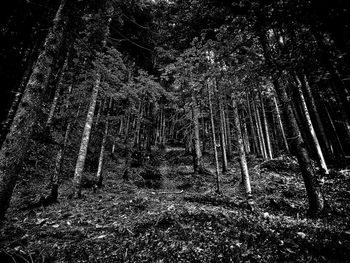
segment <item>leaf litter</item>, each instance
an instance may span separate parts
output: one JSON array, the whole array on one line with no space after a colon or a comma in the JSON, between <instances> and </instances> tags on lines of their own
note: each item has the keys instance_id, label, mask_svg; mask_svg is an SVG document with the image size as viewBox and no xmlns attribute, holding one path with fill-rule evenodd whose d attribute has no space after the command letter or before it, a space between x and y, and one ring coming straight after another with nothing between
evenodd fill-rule
<instances>
[{"instance_id":1,"label":"leaf litter","mask_svg":"<svg viewBox=\"0 0 350 263\"><path fill-rule=\"evenodd\" d=\"M214 190L215 175L191 175L190 156L177 153L167 152L167 162L158 165L163 178L160 188L148 188L136 183L141 178L132 178L127 182L122 179L122 167L117 167L111 172L106 172L105 187L94 193L87 189L82 199L68 201L64 191L70 187L68 181L61 186L60 202L48 207L42 207L27 211L19 209L20 205L12 205L0 236L1 256L10 255L19 262L347 262L350 257L350 225L347 216L350 211L348 199L350 191L350 179L343 173L334 173L325 180L324 190L328 203L327 211L317 219L307 217L305 213L307 206L305 191L294 158L283 157L264 163L252 157L249 163L254 199L254 211L249 210L245 204L243 187L240 183L240 176L238 162L233 162L228 173L221 176L222 194L217 194ZM16 191L13 204L22 203L20 186ZM135 177L142 172L142 166L133 170ZM39 182L33 181L33 188L40 187Z\"/></svg>"}]
</instances>

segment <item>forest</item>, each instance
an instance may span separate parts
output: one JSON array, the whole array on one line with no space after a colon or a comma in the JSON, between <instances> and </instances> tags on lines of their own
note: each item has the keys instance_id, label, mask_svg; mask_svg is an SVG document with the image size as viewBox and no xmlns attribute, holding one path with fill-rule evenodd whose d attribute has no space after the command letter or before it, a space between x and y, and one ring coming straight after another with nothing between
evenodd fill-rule
<instances>
[{"instance_id":1,"label":"forest","mask_svg":"<svg viewBox=\"0 0 350 263\"><path fill-rule=\"evenodd\" d=\"M0 11L0 124L0 262L158 262L350 262L350 3L346 0L98 0L11 0Z\"/></svg>"}]
</instances>

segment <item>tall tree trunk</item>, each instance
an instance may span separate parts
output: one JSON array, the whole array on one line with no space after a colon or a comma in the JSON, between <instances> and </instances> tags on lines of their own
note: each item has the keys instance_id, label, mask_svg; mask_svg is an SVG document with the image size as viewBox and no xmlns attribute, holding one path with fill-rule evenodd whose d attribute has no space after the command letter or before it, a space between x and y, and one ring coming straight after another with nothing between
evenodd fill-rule
<instances>
[{"instance_id":1,"label":"tall tree trunk","mask_svg":"<svg viewBox=\"0 0 350 263\"><path fill-rule=\"evenodd\" d=\"M162 114L161 129L161 145L164 146L165 146L166 142L166 124L165 111L163 106L162 110Z\"/></svg>"},{"instance_id":2,"label":"tall tree trunk","mask_svg":"<svg viewBox=\"0 0 350 263\"><path fill-rule=\"evenodd\" d=\"M103 98L101 98L101 100L97 102L98 107L97 114L95 120L95 125L98 126L100 121L101 113L102 115L105 107L105 104L107 104L107 101Z\"/></svg>"},{"instance_id":3,"label":"tall tree trunk","mask_svg":"<svg viewBox=\"0 0 350 263\"><path fill-rule=\"evenodd\" d=\"M50 196L52 201L56 202L58 198L58 191L60 183L62 167L64 158L65 151L68 141L71 130L71 120L68 120L65 128L65 132L63 141L59 146L58 153L57 151L55 162L55 168L51 178L51 192ZM65 110L69 109L69 105L65 105ZM78 118L79 111L77 111L75 118ZM72 90L72 89L70 85L69 94L71 94Z\"/></svg>"},{"instance_id":4,"label":"tall tree trunk","mask_svg":"<svg viewBox=\"0 0 350 263\"><path fill-rule=\"evenodd\" d=\"M303 112L305 116L308 128L312 138L318 159L318 162L320 167L324 174L329 174L328 168L326 163L317 137L312 123L308 108L301 88L301 83L298 77L297 76L298 83L297 90L298 88L298 93L302 106Z\"/></svg>"},{"instance_id":5,"label":"tall tree trunk","mask_svg":"<svg viewBox=\"0 0 350 263\"><path fill-rule=\"evenodd\" d=\"M254 152L257 154L259 154L259 143L257 137L256 132L254 128L254 124L252 112L251 108L251 104L249 98L248 92L246 92L246 100L248 111L249 119L251 130L251 131L253 138L253 144Z\"/></svg>"},{"instance_id":6,"label":"tall tree trunk","mask_svg":"<svg viewBox=\"0 0 350 263\"><path fill-rule=\"evenodd\" d=\"M206 150L206 133L207 135L206 128L206 123L204 117L203 111L201 111L201 115L202 119L201 117L202 133L202 152L204 153Z\"/></svg>"},{"instance_id":7,"label":"tall tree trunk","mask_svg":"<svg viewBox=\"0 0 350 263\"><path fill-rule=\"evenodd\" d=\"M193 131L194 137L193 135L194 153L194 163L193 165L195 174L198 174L203 165L202 160L202 154L200 146L200 139L199 118L199 114L197 101L195 95L196 94L192 94L192 113L193 127Z\"/></svg>"},{"instance_id":8,"label":"tall tree trunk","mask_svg":"<svg viewBox=\"0 0 350 263\"><path fill-rule=\"evenodd\" d=\"M245 150L245 151L248 155L250 152L250 147L248 133L247 127L244 115L241 119L241 121L242 125L240 125L242 130L241 133L242 133L242 137Z\"/></svg>"},{"instance_id":9,"label":"tall tree trunk","mask_svg":"<svg viewBox=\"0 0 350 263\"><path fill-rule=\"evenodd\" d=\"M211 94L211 89L210 87L211 83L208 83L208 98L210 114L211 127L212 135L213 147L215 160L216 174L216 190L219 194L220 192L220 177L219 164L217 148L216 141L215 129L214 120L212 103Z\"/></svg>"},{"instance_id":10,"label":"tall tree trunk","mask_svg":"<svg viewBox=\"0 0 350 263\"><path fill-rule=\"evenodd\" d=\"M124 144L127 145L128 138L130 126L131 118L131 110L129 107L128 112L125 128L124 133L125 137L125 141Z\"/></svg>"},{"instance_id":11,"label":"tall tree trunk","mask_svg":"<svg viewBox=\"0 0 350 263\"><path fill-rule=\"evenodd\" d=\"M156 141L155 139L156 144L160 144L161 138L161 117L162 111L161 106L159 110L158 108L157 120L156 133Z\"/></svg>"},{"instance_id":12,"label":"tall tree trunk","mask_svg":"<svg viewBox=\"0 0 350 263\"><path fill-rule=\"evenodd\" d=\"M323 123L322 122L316 105L315 100L312 94L310 85L306 75L304 73L302 80L303 87L305 92L305 98L308 103L309 108L310 106L310 111L314 117L316 123L315 127L316 126L319 132L319 136L323 150L323 151L328 158L329 159L334 159L334 157L330 148L329 141L326 134Z\"/></svg>"},{"instance_id":13,"label":"tall tree trunk","mask_svg":"<svg viewBox=\"0 0 350 263\"><path fill-rule=\"evenodd\" d=\"M251 190L250 180L249 175L247 163L244 146L243 138L241 130L240 122L239 117L237 104L235 100L233 98L232 102L233 110L233 116L236 133L237 139L236 137L237 143L241 170L242 178L243 183L245 187L247 198L248 200L252 199Z\"/></svg>"},{"instance_id":14,"label":"tall tree trunk","mask_svg":"<svg viewBox=\"0 0 350 263\"><path fill-rule=\"evenodd\" d=\"M27 62L26 68L23 75L21 82L18 88L14 98L12 102L11 106L7 115L6 121L2 124L0 138L0 150L1 148L3 143L14 119L16 113L27 85L29 78L31 75L36 56L37 56L37 52L39 48L39 41L37 41L32 49L31 53Z\"/></svg>"},{"instance_id":15,"label":"tall tree trunk","mask_svg":"<svg viewBox=\"0 0 350 263\"><path fill-rule=\"evenodd\" d=\"M99 99L101 100L97 100L96 104L97 112L95 119L95 125L97 126L99 122L100 118L101 111L103 106L103 98Z\"/></svg>"},{"instance_id":16,"label":"tall tree trunk","mask_svg":"<svg viewBox=\"0 0 350 263\"><path fill-rule=\"evenodd\" d=\"M334 149L338 158L343 162L345 162L345 153L340 139L338 135L338 132L335 126L332 118L327 105L324 103L323 102L325 110L325 111L327 115L328 121L332 131L333 137L332 135L333 141L332 145L333 144L335 148L336 149Z\"/></svg>"},{"instance_id":17,"label":"tall tree trunk","mask_svg":"<svg viewBox=\"0 0 350 263\"><path fill-rule=\"evenodd\" d=\"M81 197L81 190L82 174L84 167L90 136L91 131L93 122L94 113L99 90L100 82L100 75L96 76L95 84L94 84L89 106L86 118L84 129L82 136L78 158L76 164L73 181L75 190L74 191L74 195L79 198Z\"/></svg>"},{"instance_id":18,"label":"tall tree trunk","mask_svg":"<svg viewBox=\"0 0 350 263\"><path fill-rule=\"evenodd\" d=\"M69 121L66 127L65 134L63 142L59 147L56 157L55 163L55 167L51 180L51 197L53 201L57 201L58 197L58 191L60 183L60 180L65 151L68 142L69 136L71 129L71 124Z\"/></svg>"},{"instance_id":19,"label":"tall tree trunk","mask_svg":"<svg viewBox=\"0 0 350 263\"><path fill-rule=\"evenodd\" d=\"M307 122L302 106L297 90L293 90L292 95L288 93L288 95L292 98L291 103L294 114L302 137L304 142L309 142L313 140L308 127ZM313 156L311 157L317 158L316 148L315 150L314 144L310 143L305 143L305 146L309 153L310 157Z\"/></svg>"},{"instance_id":20,"label":"tall tree trunk","mask_svg":"<svg viewBox=\"0 0 350 263\"><path fill-rule=\"evenodd\" d=\"M268 127L268 123L266 117L266 113L265 111L263 98L261 93L262 93L260 88L259 91L260 101L261 107L263 122L263 124L265 132L266 141L267 153L268 158L271 159L273 158L271 143L270 135Z\"/></svg>"},{"instance_id":21,"label":"tall tree trunk","mask_svg":"<svg viewBox=\"0 0 350 263\"><path fill-rule=\"evenodd\" d=\"M280 85L277 79L274 79L273 83L279 99L283 107L283 112L288 128L289 136L291 140L291 146L296 153L299 165L303 178L309 202L309 214L315 216L323 211L324 207L324 198L315 172L311 164L310 157L300 133L292 107L286 91L284 87ZM275 68L268 44L267 38L261 24L257 24L257 29L264 54L267 63L271 68ZM258 13L258 18L261 18Z\"/></svg>"},{"instance_id":22,"label":"tall tree trunk","mask_svg":"<svg viewBox=\"0 0 350 263\"><path fill-rule=\"evenodd\" d=\"M254 112L256 123L257 133L260 144L260 148L262 153L263 158L266 159L267 159L267 155L265 143L263 131L262 131L260 115L258 109L257 105L256 107L255 99L253 98L252 104Z\"/></svg>"},{"instance_id":23,"label":"tall tree trunk","mask_svg":"<svg viewBox=\"0 0 350 263\"><path fill-rule=\"evenodd\" d=\"M124 129L124 121L125 117L123 115L120 119L119 123L119 127L117 135L120 136L122 135L123 130L124 131L123 127Z\"/></svg>"},{"instance_id":24,"label":"tall tree trunk","mask_svg":"<svg viewBox=\"0 0 350 263\"><path fill-rule=\"evenodd\" d=\"M55 111L56 110L59 98L60 95L63 87L64 75L67 68L69 52L67 52L67 55L63 66L59 74L58 79L57 87L56 87L54 96L50 109L46 123L46 128L49 129L52 123Z\"/></svg>"},{"instance_id":25,"label":"tall tree trunk","mask_svg":"<svg viewBox=\"0 0 350 263\"><path fill-rule=\"evenodd\" d=\"M224 120L226 129L227 147L227 156L228 160L231 160L232 158L232 139L230 123L229 116L229 110L227 106L226 111L224 111Z\"/></svg>"},{"instance_id":26,"label":"tall tree trunk","mask_svg":"<svg viewBox=\"0 0 350 263\"><path fill-rule=\"evenodd\" d=\"M276 97L274 95L273 100L273 101L275 108L275 112L276 116L279 126L283 140L285 148L287 151L287 153L290 153L289 147L286 136L285 132L280 113L279 108Z\"/></svg>"},{"instance_id":27,"label":"tall tree trunk","mask_svg":"<svg viewBox=\"0 0 350 263\"><path fill-rule=\"evenodd\" d=\"M104 158L105 146L108 134L109 124L109 115L111 108L113 100L110 98L108 107L107 112L105 123L105 127L102 140L99 158L97 174L96 176L97 178L97 186L100 187L102 186L103 176L103 166Z\"/></svg>"},{"instance_id":28,"label":"tall tree trunk","mask_svg":"<svg viewBox=\"0 0 350 263\"><path fill-rule=\"evenodd\" d=\"M14 187L17 181L19 171L24 159L26 151L33 129L38 117L37 110L42 106L43 94L47 87L48 80L50 76L56 57L59 53L61 46L67 20L63 13L63 11L66 1L62 0L57 12L53 21L53 26L50 30L46 38L43 50L39 56L24 92L24 94L15 116L9 132L3 144L0 154L0 222L3 220L11 198Z\"/></svg>"},{"instance_id":29,"label":"tall tree trunk","mask_svg":"<svg viewBox=\"0 0 350 263\"><path fill-rule=\"evenodd\" d=\"M223 110L219 88L217 81L216 80L216 85L217 91L216 89L217 96L217 100L219 108L219 124L220 136L220 140L222 156L222 172L224 175L227 171L228 165L226 151L226 143L225 134L224 121Z\"/></svg>"},{"instance_id":30,"label":"tall tree trunk","mask_svg":"<svg viewBox=\"0 0 350 263\"><path fill-rule=\"evenodd\" d=\"M304 182L308 197L309 205L309 215L316 215L323 211L324 207L324 200L318 180L317 176L312 166L310 158L304 142L300 133L296 119L289 99L288 98L286 91L283 86L279 85L278 81L274 81L274 85L275 87L280 101L283 106L283 113L284 113L286 122L288 126L289 136L291 142L290 144L295 150L300 168L301 170Z\"/></svg>"},{"instance_id":31,"label":"tall tree trunk","mask_svg":"<svg viewBox=\"0 0 350 263\"><path fill-rule=\"evenodd\" d=\"M135 130L134 147L140 146L139 145L141 131L141 127L143 116L144 104L143 106L143 101L142 99L139 103L138 111L138 115L137 117Z\"/></svg>"}]
</instances>

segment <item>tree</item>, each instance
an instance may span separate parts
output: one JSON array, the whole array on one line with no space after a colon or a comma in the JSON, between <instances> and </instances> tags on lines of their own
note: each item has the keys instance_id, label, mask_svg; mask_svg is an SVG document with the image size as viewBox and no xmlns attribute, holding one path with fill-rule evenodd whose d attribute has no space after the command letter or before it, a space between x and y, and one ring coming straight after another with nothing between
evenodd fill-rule
<instances>
[{"instance_id":1,"label":"tree","mask_svg":"<svg viewBox=\"0 0 350 263\"><path fill-rule=\"evenodd\" d=\"M250 181L247 163L244 147L243 137L242 135L239 118L238 109L237 105L236 98L233 98L232 101L233 112L234 118L234 123L236 135L236 139L238 146L239 157L241 170L242 178L242 182L244 185L246 191L247 201L251 201L252 197Z\"/></svg>"},{"instance_id":2,"label":"tree","mask_svg":"<svg viewBox=\"0 0 350 263\"><path fill-rule=\"evenodd\" d=\"M30 137L33 131L33 127L37 120L37 109L41 106L43 98L54 63L55 59L59 52L62 44L62 40L66 30L66 26L68 19L66 12L66 1L62 0L53 21L53 25L46 38L43 50L39 56L24 92L23 98L19 106L8 134L0 152L0 221L2 221L9 204L12 194L13 189L17 181L19 170L23 161Z\"/></svg>"}]
</instances>

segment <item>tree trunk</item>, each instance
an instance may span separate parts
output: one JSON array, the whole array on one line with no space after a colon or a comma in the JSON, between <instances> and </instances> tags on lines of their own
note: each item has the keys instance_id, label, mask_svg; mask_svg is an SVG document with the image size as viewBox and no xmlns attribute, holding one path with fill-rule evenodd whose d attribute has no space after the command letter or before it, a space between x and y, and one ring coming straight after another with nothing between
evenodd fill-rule
<instances>
[{"instance_id":1,"label":"tree trunk","mask_svg":"<svg viewBox=\"0 0 350 263\"><path fill-rule=\"evenodd\" d=\"M194 169L194 173L197 174L202 167L203 166L202 159L202 154L200 146L200 136L199 131L200 133L199 124L199 114L197 101L195 95L196 94L192 94L192 113L193 127L193 131L194 137L193 135L194 153L194 163L193 165Z\"/></svg>"},{"instance_id":2,"label":"tree trunk","mask_svg":"<svg viewBox=\"0 0 350 263\"><path fill-rule=\"evenodd\" d=\"M298 161L302 174L304 182L308 197L309 205L309 215L316 215L323 211L324 207L324 200L319 183L317 180L316 174L312 166L308 151L305 147L305 144L301 136L295 116L289 99L288 98L286 91L277 81L274 81L274 85L275 87L280 101L283 106L283 111L287 125L288 125L289 137L291 141L290 145L294 148L297 156Z\"/></svg>"},{"instance_id":3,"label":"tree trunk","mask_svg":"<svg viewBox=\"0 0 350 263\"><path fill-rule=\"evenodd\" d=\"M345 153L340 139L338 135L338 132L335 126L332 118L327 105L324 103L323 102L327 116L329 124L329 125L331 128L333 136L331 137L333 142L332 144L334 145L335 149L334 148L337 157L341 160L342 163L345 163Z\"/></svg>"},{"instance_id":4,"label":"tree trunk","mask_svg":"<svg viewBox=\"0 0 350 263\"><path fill-rule=\"evenodd\" d=\"M62 0L57 12L53 21L53 26L50 30L46 38L43 50L39 56L24 92L24 94L15 116L9 132L2 146L2 150L0 154L0 223L3 219L11 198L14 186L15 186L20 168L23 162L28 144L33 131L33 128L38 119L37 110L42 106L43 94L47 87L48 80L54 65L54 61L60 50L67 20L63 13L63 11L66 1Z\"/></svg>"},{"instance_id":5,"label":"tree trunk","mask_svg":"<svg viewBox=\"0 0 350 263\"><path fill-rule=\"evenodd\" d=\"M302 92L301 86L301 82L297 76L298 84L298 93L302 106L303 112L305 116L308 128L311 135L314 146L316 149L318 160L320 167L324 174L329 174L328 168L325 161L319 142L314 129L306 102Z\"/></svg>"},{"instance_id":6,"label":"tree trunk","mask_svg":"<svg viewBox=\"0 0 350 263\"><path fill-rule=\"evenodd\" d=\"M119 127L118 131L117 136L121 136L123 131L124 131L123 127L124 129L124 118L126 117L122 116L119 121Z\"/></svg>"},{"instance_id":7,"label":"tree trunk","mask_svg":"<svg viewBox=\"0 0 350 263\"><path fill-rule=\"evenodd\" d=\"M308 196L309 206L309 214L315 216L322 212L324 208L324 198L322 193L321 188L317 179L316 174L312 167L308 151L305 147L305 144L300 134L294 113L289 99L286 91L284 87L280 85L277 79L274 79L273 83L278 96L280 102L283 107L283 113L288 127L289 137L291 141L291 146L296 153L299 165L303 178L306 190ZM257 25L257 29L264 54L267 63L271 68L275 68L270 52L266 35L261 25Z\"/></svg>"},{"instance_id":8,"label":"tree trunk","mask_svg":"<svg viewBox=\"0 0 350 263\"><path fill-rule=\"evenodd\" d=\"M302 106L297 90L295 92L291 92L294 94L288 94L292 99L291 98L291 103L294 114L302 137L304 142L309 142L313 140L308 127L307 122ZM315 158L317 158L316 148L315 150L314 144L310 143L305 143L305 147L309 153L309 155Z\"/></svg>"},{"instance_id":9,"label":"tree trunk","mask_svg":"<svg viewBox=\"0 0 350 263\"><path fill-rule=\"evenodd\" d=\"M275 112L276 116L279 126L281 133L283 139L284 145L287 151L287 153L290 153L289 147L286 136L285 132L280 113L279 108L276 97L274 95L273 100L275 108Z\"/></svg>"},{"instance_id":10,"label":"tree trunk","mask_svg":"<svg viewBox=\"0 0 350 263\"><path fill-rule=\"evenodd\" d=\"M224 110L224 120L226 129L227 147L227 159L230 160L232 159L232 139L230 123L229 118L229 111L228 106L225 112Z\"/></svg>"},{"instance_id":11,"label":"tree trunk","mask_svg":"<svg viewBox=\"0 0 350 263\"><path fill-rule=\"evenodd\" d=\"M213 110L212 103L211 94L210 83L208 83L208 98L209 104L210 116L212 135L213 147L215 159L216 175L216 190L219 194L220 192L220 177L219 164L217 148L216 143L215 127L214 122Z\"/></svg>"},{"instance_id":12,"label":"tree trunk","mask_svg":"<svg viewBox=\"0 0 350 263\"><path fill-rule=\"evenodd\" d=\"M158 109L157 113L156 122L156 132L155 145L160 144L161 139L160 137L161 133L160 135L161 125L161 116L162 112L161 109L162 108Z\"/></svg>"},{"instance_id":13,"label":"tree trunk","mask_svg":"<svg viewBox=\"0 0 350 263\"><path fill-rule=\"evenodd\" d=\"M204 153L206 149L206 123L204 117L203 111L201 111L201 115L202 119L201 117L202 133L202 152Z\"/></svg>"},{"instance_id":14,"label":"tree trunk","mask_svg":"<svg viewBox=\"0 0 350 263\"><path fill-rule=\"evenodd\" d=\"M219 87L218 88L218 84L216 81L217 91L217 100L219 108L219 122L220 138L222 157L222 172L224 175L227 171L228 165L226 151L226 144L225 133L224 122L223 109L221 101Z\"/></svg>"},{"instance_id":15,"label":"tree trunk","mask_svg":"<svg viewBox=\"0 0 350 263\"><path fill-rule=\"evenodd\" d=\"M249 154L250 152L250 146L249 142L247 126L246 123L244 115L241 119L241 121L242 125L240 125L242 130L241 129L242 136L244 147L246 154Z\"/></svg>"},{"instance_id":16,"label":"tree trunk","mask_svg":"<svg viewBox=\"0 0 350 263\"><path fill-rule=\"evenodd\" d=\"M303 75L302 82L305 94L305 98L308 103L309 108L310 106L310 111L314 117L316 123L315 127L316 126L319 132L319 137L321 140L321 145L323 149L323 151L329 159L334 159L334 157L330 148L329 141L326 134L323 123L322 122L316 105L315 100L312 94L310 86L306 75Z\"/></svg>"},{"instance_id":17,"label":"tree trunk","mask_svg":"<svg viewBox=\"0 0 350 263\"><path fill-rule=\"evenodd\" d=\"M261 152L263 157L263 159L267 159L267 155L265 143L264 137L261 125L260 115L257 107L255 101L254 97L253 99L252 106L253 106L254 114L256 123L257 133L260 145Z\"/></svg>"},{"instance_id":18,"label":"tree trunk","mask_svg":"<svg viewBox=\"0 0 350 263\"><path fill-rule=\"evenodd\" d=\"M249 98L248 92L246 92L246 100L248 111L249 119L250 123L251 131L253 138L253 144L254 152L257 154L259 154L259 143L257 137L256 132L254 128L254 124L253 117L251 109L251 104Z\"/></svg>"},{"instance_id":19,"label":"tree trunk","mask_svg":"<svg viewBox=\"0 0 350 263\"><path fill-rule=\"evenodd\" d=\"M29 59L28 59L26 68L23 75L22 80L15 95L15 97L12 102L11 106L7 115L6 121L2 124L1 132L0 145L0 150L13 121L18 108L22 98L24 92L33 69L33 67L39 46L38 42L38 40L32 49Z\"/></svg>"},{"instance_id":20,"label":"tree trunk","mask_svg":"<svg viewBox=\"0 0 350 263\"><path fill-rule=\"evenodd\" d=\"M50 109L46 123L46 128L49 129L52 123L55 111L56 110L60 94L63 87L63 81L64 81L63 77L67 68L69 51L68 52L63 66L59 74L58 79L57 87L56 87L54 96Z\"/></svg>"},{"instance_id":21,"label":"tree trunk","mask_svg":"<svg viewBox=\"0 0 350 263\"><path fill-rule=\"evenodd\" d=\"M76 164L74 176L73 180L74 184L74 196L81 198L81 188L82 174L84 167L90 136L93 120L98 93L100 84L100 75L96 76L95 83L93 89L87 114L84 129L82 136L78 158Z\"/></svg>"},{"instance_id":22,"label":"tree trunk","mask_svg":"<svg viewBox=\"0 0 350 263\"><path fill-rule=\"evenodd\" d=\"M111 110L112 102L113 101L110 97L109 105L107 111L107 113L105 123L105 127L102 140L99 158L97 174L97 186L100 187L102 186L103 176L103 164L104 158L105 146L108 134L109 124L109 119L108 121L109 116L110 108Z\"/></svg>"},{"instance_id":23,"label":"tree trunk","mask_svg":"<svg viewBox=\"0 0 350 263\"><path fill-rule=\"evenodd\" d=\"M131 109L128 110L128 114L127 118L124 132L125 138L125 145L127 145L127 141L129 133L131 118Z\"/></svg>"},{"instance_id":24,"label":"tree trunk","mask_svg":"<svg viewBox=\"0 0 350 263\"><path fill-rule=\"evenodd\" d=\"M51 179L51 196L52 200L57 201L58 197L58 191L60 183L60 176L61 174L65 151L68 141L69 136L71 129L71 123L69 122L66 127L64 139L63 143L59 146L59 149L56 156L54 173Z\"/></svg>"},{"instance_id":25,"label":"tree trunk","mask_svg":"<svg viewBox=\"0 0 350 263\"><path fill-rule=\"evenodd\" d=\"M273 158L271 144L270 136L266 116L264 105L263 96L262 98L261 90L259 90L260 101L262 114L263 122L265 133L266 141L267 151L267 155L269 159L271 159Z\"/></svg>"},{"instance_id":26,"label":"tree trunk","mask_svg":"<svg viewBox=\"0 0 350 263\"><path fill-rule=\"evenodd\" d=\"M56 202L58 198L58 191L60 183L62 167L64 158L65 151L68 141L71 130L72 125L71 124L71 120L68 120L66 125L64 138L63 142L59 145L59 148L56 157L55 164L55 168L51 178L51 194L50 196L52 201ZM69 105L65 105L65 110L69 109ZM79 112L78 110L75 117L76 118L78 118ZM69 95L72 91L70 87L69 91Z\"/></svg>"},{"instance_id":27,"label":"tree trunk","mask_svg":"<svg viewBox=\"0 0 350 263\"><path fill-rule=\"evenodd\" d=\"M96 104L97 112L95 119L95 126L97 126L99 122L101 112L103 105L103 98L99 99L101 100L97 100Z\"/></svg>"},{"instance_id":28,"label":"tree trunk","mask_svg":"<svg viewBox=\"0 0 350 263\"><path fill-rule=\"evenodd\" d=\"M237 143L241 170L242 178L245 187L247 198L248 200L252 199L251 190L250 180L249 175L247 163L244 146L239 117L237 105L236 101L233 98L232 102L234 123L236 132L237 139L236 137Z\"/></svg>"},{"instance_id":29,"label":"tree trunk","mask_svg":"<svg viewBox=\"0 0 350 263\"><path fill-rule=\"evenodd\" d=\"M164 108L162 108L162 114L161 129L161 142L160 142L162 146L165 146L166 142L166 121Z\"/></svg>"},{"instance_id":30,"label":"tree trunk","mask_svg":"<svg viewBox=\"0 0 350 263\"><path fill-rule=\"evenodd\" d=\"M141 125L143 117L143 111L144 107L143 105L143 101L142 99L139 103L138 111L138 115L137 117L135 130L134 147L140 146L139 145L141 130Z\"/></svg>"}]
</instances>

